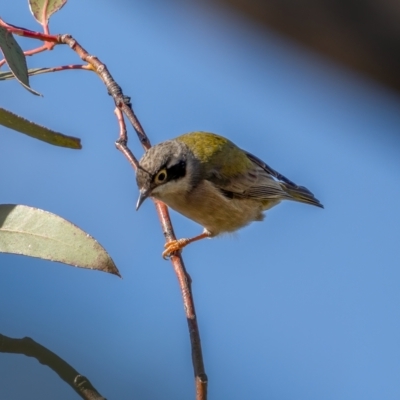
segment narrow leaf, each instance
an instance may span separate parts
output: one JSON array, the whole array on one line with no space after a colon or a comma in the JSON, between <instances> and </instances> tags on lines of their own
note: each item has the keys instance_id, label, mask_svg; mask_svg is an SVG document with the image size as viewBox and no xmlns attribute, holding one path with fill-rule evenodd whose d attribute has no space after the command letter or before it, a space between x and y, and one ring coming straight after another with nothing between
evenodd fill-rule
<instances>
[{"instance_id":1,"label":"narrow leaf","mask_svg":"<svg viewBox=\"0 0 400 400\"><path fill-rule=\"evenodd\" d=\"M19 83L33 94L41 96L41 94L37 92L30 88L27 67L26 59L21 48L10 32L4 27L0 26L0 48L2 51L5 59L10 69Z\"/></svg>"},{"instance_id":2,"label":"narrow leaf","mask_svg":"<svg viewBox=\"0 0 400 400\"><path fill-rule=\"evenodd\" d=\"M79 139L71 136L67 136L39 125L28 120L0 107L0 125L2 125L37 139L51 144L56 146L65 147L73 149L81 149L82 147Z\"/></svg>"},{"instance_id":3,"label":"narrow leaf","mask_svg":"<svg viewBox=\"0 0 400 400\"><path fill-rule=\"evenodd\" d=\"M96 240L76 226L62 218L56 215L40 209L22 205L0 205L0 252L30 256L58 262L78 267L98 270L121 276L113 261L105 250Z\"/></svg>"},{"instance_id":4,"label":"narrow leaf","mask_svg":"<svg viewBox=\"0 0 400 400\"><path fill-rule=\"evenodd\" d=\"M30 10L36 20L42 25L46 25L51 15L56 12L60 10L65 4L68 0L29 0L29 4Z\"/></svg>"},{"instance_id":5,"label":"narrow leaf","mask_svg":"<svg viewBox=\"0 0 400 400\"><path fill-rule=\"evenodd\" d=\"M55 68L31 68L33 69L28 69L28 75L30 76L47 73L54 72ZM0 71L0 80L10 80L15 78L15 76L11 73L13 72L5 71Z\"/></svg>"}]
</instances>

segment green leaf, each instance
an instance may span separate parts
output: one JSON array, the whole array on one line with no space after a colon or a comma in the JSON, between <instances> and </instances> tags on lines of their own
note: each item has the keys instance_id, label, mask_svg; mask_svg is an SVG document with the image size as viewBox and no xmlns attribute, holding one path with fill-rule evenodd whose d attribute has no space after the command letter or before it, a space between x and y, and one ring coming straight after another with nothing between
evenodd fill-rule
<instances>
[{"instance_id":1,"label":"green leaf","mask_svg":"<svg viewBox=\"0 0 400 400\"><path fill-rule=\"evenodd\" d=\"M96 240L76 226L62 218L56 215L43 210L22 205L0 205L0 252L31 256L83 268L95 269L120 276L119 272L110 256Z\"/></svg>"},{"instance_id":2,"label":"green leaf","mask_svg":"<svg viewBox=\"0 0 400 400\"><path fill-rule=\"evenodd\" d=\"M56 146L65 147L73 149L81 149L82 147L79 138L67 136L27 120L11 112L0 107L0 125L2 125L37 139L51 144Z\"/></svg>"},{"instance_id":3,"label":"green leaf","mask_svg":"<svg viewBox=\"0 0 400 400\"><path fill-rule=\"evenodd\" d=\"M5 59L10 69L20 84L33 94L41 96L41 94L37 92L30 88L27 67L26 59L21 48L10 32L4 27L0 26L0 48L2 51Z\"/></svg>"},{"instance_id":4,"label":"green leaf","mask_svg":"<svg viewBox=\"0 0 400 400\"><path fill-rule=\"evenodd\" d=\"M51 15L56 12L60 10L65 4L68 0L29 0L29 4L30 10L33 15L38 22L42 25L46 25Z\"/></svg>"},{"instance_id":5,"label":"green leaf","mask_svg":"<svg viewBox=\"0 0 400 400\"><path fill-rule=\"evenodd\" d=\"M30 76L47 73L54 72L54 68L48 68L42 67L44 68L36 68L28 69L28 75ZM12 72L6 71L0 71L0 81L3 80L10 80L15 78L15 77Z\"/></svg>"}]
</instances>

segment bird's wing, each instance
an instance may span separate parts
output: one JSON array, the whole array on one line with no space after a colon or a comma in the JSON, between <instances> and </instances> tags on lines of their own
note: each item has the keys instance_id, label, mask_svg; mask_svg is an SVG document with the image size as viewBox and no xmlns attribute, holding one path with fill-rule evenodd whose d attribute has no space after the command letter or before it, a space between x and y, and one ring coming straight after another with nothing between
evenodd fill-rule
<instances>
[{"instance_id":1,"label":"bird's wing","mask_svg":"<svg viewBox=\"0 0 400 400\"><path fill-rule=\"evenodd\" d=\"M227 178L224 174L222 170L216 171L215 169L209 178L221 191L226 197L233 198L244 198L257 200L265 202L288 199L310 204L321 207L321 204L307 188L297 185L255 156L250 153L243 151L243 155L247 160L247 166L238 174L233 178Z\"/></svg>"},{"instance_id":2,"label":"bird's wing","mask_svg":"<svg viewBox=\"0 0 400 400\"><path fill-rule=\"evenodd\" d=\"M269 175L276 179L279 184L288 197L287 198L297 201L317 206L323 208L323 205L315 197L312 192L307 189L306 187L297 185L287 178L273 169L261 160L255 156L247 152L245 152L248 158L255 164L262 169Z\"/></svg>"},{"instance_id":3,"label":"bird's wing","mask_svg":"<svg viewBox=\"0 0 400 400\"><path fill-rule=\"evenodd\" d=\"M220 168L209 171L207 179L220 189L225 196L231 198L245 198L263 201L268 200L273 200L290 199L293 197L285 191L275 175L280 175L257 158L246 152L240 149L240 156L237 152L235 156L235 166L231 168L225 163L230 163L232 159L224 160L224 163L219 162ZM236 170L234 176L227 176L226 172Z\"/></svg>"}]
</instances>

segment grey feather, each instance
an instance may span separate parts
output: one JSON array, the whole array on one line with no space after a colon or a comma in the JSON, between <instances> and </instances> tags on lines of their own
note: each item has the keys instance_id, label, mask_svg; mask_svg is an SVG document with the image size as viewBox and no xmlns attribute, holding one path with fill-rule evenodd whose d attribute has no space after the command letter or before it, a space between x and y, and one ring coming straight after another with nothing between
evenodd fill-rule
<instances>
[{"instance_id":1,"label":"grey feather","mask_svg":"<svg viewBox=\"0 0 400 400\"><path fill-rule=\"evenodd\" d=\"M323 207L321 204L307 188L297 185L281 174L276 171L251 153L245 152L247 156L252 162L252 168L233 179L224 179L215 170L207 179L220 189L227 198L250 199L262 201L270 201L291 200L303 202L317 206Z\"/></svg>"}]
</instances>

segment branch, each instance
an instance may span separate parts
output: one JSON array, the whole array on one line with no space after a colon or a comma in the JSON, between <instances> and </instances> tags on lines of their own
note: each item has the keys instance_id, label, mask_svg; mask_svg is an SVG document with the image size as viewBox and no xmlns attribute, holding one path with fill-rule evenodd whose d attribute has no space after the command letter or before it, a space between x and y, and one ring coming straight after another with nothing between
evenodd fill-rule
<instances>
[{"instance_id":1,"label":"branch","mask_svg":"<svg viewBox=\"0 0 400 400\"><path fill-rule=\"evenodd\" d=\"M37 32L13 25L7 23L0 18L0 26L4 27L10 32L16 35L25 37L33 39L40 40L51 44L48 45L51 50L56 44L60 44L60 35L51 35L44 33Z\"/></svg>"},{"instance_id":2,"label":"branch","mask_svg":"<svg viewBox=\"0 0 400 400\"><path fill-rule=\"evenodd\" d=\"M192 360L195 378L196 396L196 400L207 400L207 389L208 381L204 366L199 329L198 327L193 296L191 286L191 279L185 268L181 254L171 256L170 258L181 289L184 307L188 325L192 352ZM116 146L125 156L132 167L136 170L138 166L138 161L127 146L127 137L125 124L121 110L117 107L115 110L120 130L119 137L116 142ZM168 242L176 239L169 215L167 206L161 202L153 199L167 243Z\"/></svg>"},{"instance_id":3,"label":"branch","mask_svg":"<svg viewBox=\"0 0 400 400\"><path fill-rule=\"evenodd\" d=\"M89 63L93 68L105 85L109 93L113 98L117 108L116 113L120 131L116 146L125 156L133 168L137 170L138 162L127 145L128 141L125 124L122 113L126 116L133 126L142 145L145 150L149 149L151 146L150 142L134 112L130 102L130 98L124 95L121 88L115 81L105 65L97 57L90 55L71 35L61 35L60 42L69 45L71 49L75 51L83 61ZM200 338L191 286L191 279L185 268L183 260L180 254L169 257L178 280L181 291L186 316L188 325L192 352L192 359L195 377L196 397L197 400L207 400L207 389L208 381L204 366ZM153 199L165 238L168 243L176 239L170 218L167 206L161 202Z\"/></svg>"},{"instance_id":4,"label":"branch","mask_svg":"<svg viewBox=\"0 0 400 400\"><path fill-rule=\"evenodd\" d=\"M48 34L48 25L44 26L45 33L36 32L23 28L12 25L7 23L0 18L0 25L8 30L8 32L12 33L16 35L33 39L44 41L45 43L41 46L37 48L25 51L24 54L26 56L31 56L38 53L53 49L55 45L60 44L60 35L52 35ZM0 61L0 68L6 63L5 59Z\"/></svg>"},{"instance_id":5,"label":"branch","mask_svg":"<svg viewBox=\"0 0 400 400\"><path fill-rule=\"evenodd\" d=\"M48 46L44 45L40 46L40 47L25 51L22 53L26 56L30 56L49 50ZM6 60L4 59L0 61L0 69L6 62Z\"/></svg>"},{"instance_id":6,"label":"branch","mask_svg":"<svg viewBox=\"0 0 400 400\"><path fill-rule=\"evenodd\" d=\"M0 334L0 352L5 353L22 354L26 356L36 358L38 362L49 367L63 380L74 389L77 394L84 400L107 400L103 397L102 397L85 376L81 375L70 365L57 355L32 339L28 337L17 339L11 338Z\"/></svg>"},{"instance_id":7,"label":"branch","mask_svg":"<svg viewBox=\"0 0 400 400\"><path fill-rule=\"evenodd\" d=\"M87 71L94 72L90 65L84 65L79 64L75 65L66 65L54 67L48 67L28 69L28 75L33 76L46 73L50 73L63 71L70 70L82 70ZM0 80L8 80L15 79L15 75L10 71L0 72ZM0 65L1 67L1 60Z\"/></svg>"}]
</instances>

